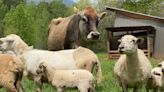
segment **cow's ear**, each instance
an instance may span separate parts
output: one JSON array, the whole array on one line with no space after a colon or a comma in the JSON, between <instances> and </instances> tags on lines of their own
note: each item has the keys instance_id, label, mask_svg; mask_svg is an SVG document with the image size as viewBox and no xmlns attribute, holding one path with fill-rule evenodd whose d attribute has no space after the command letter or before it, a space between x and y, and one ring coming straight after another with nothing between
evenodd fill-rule
<instances>
[{"instance_id":1,"label":"cow's ear","mask_svg":"<svg viewBox=\"0 0 164 92\"><path fill-rule=\"evenodd\" d=\"M103 19L107 14L107 12L103 12L98 15L100 19Z\"/></svg>"},{"instance_id":2,"label":"cow's ear","mask_svg":"<svg viewBox=\"0 0 164 92\"><path fill-rule=\"evenodd\" d=\"M78 13L80 10L76 7L74 5L73 10L74 8L74 13Z\"/></svg>"},{"instance_id":3,"label":"cow's ear","mask_svg":"<svg viewBox=\"0 0 164 92\"><path fill-rule=\"evenodd\" d=\"M137 39L136 43L138 44L142 44L144 42L144 38L140 37L138 38Z\"/></svg>"}]
</instances>

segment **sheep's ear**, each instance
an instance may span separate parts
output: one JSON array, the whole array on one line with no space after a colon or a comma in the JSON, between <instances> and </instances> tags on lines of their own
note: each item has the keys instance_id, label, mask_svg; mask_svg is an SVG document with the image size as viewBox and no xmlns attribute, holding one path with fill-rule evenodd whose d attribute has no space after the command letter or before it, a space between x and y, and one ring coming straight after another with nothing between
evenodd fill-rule
<instances>
[{"instance_id":1,"label":"sheep's ear","mask_svg":"<svg viewBox=\"0 0 164 92\"><path fill-rule=\"evenodd\" d=\"M162 67L162 64L161 63L156 66L161 67Z\"/></svg>"},{"instance_id":2,"label":"sheep's ear","mask_svg":"<svg viewBox=\"0 0 164 92\"><path fill-rule=\"evenodd\" d=\"M152 72L156 75L161 76L161 74L156 72Z\"/></svg>"},{"instance_id":3,"label":"sheep's ear","mask_svg":"<svg viewBox=\"0 0 164 92\"><path fill-rule=\"evenodd\" d=\"M118 39L118 42L121 42L121 39Z\"/></svg>"},{"instance_id":4,"label":"sheep's ear","mask_svg":"<svg viewBox=\"0 0 164 92\"><path fill-rule=\"evenodd\" d=\"M0 44L3 44L3 42L4 41L0 40Z\"/></svg>"},{"instance_id":5,"label":"sheep's ear","mask_svg":"<svg viewBox=\"0 0 164 92\"><path fill-rule=\"evenodd\" d=\"M7 41L10 45L11 44L15 41L12 39L6 39L6 43Z\"/></svg>"},{"instance_id":6,"label":"sheep's ear","mask_svg":"<svg viewBox=\"0 0 164 92\"><path fill-rule=\"evenodd\" d=\"M103 12L99 14L98 15L100 19L100 20L104 18L107 14L107 12Z\"/></svg>"},{"instance_id":7,"label":"sheep's ear","mask_svg":"<svg viewBox=\"0 0 164 92\"><path fill-rule=\"evenodd\" d=\"M138 38L137 39L136 43L138 44L142 44L144 42L144 38L140 37Z\"/></svg>"},{"instance_id":8,"label":"sheep's ear","mask_svg":"<svg viewBox=\"0 0 164 92\"><path fill-rule=\"evenodd\" d=\"M43 62L41 63L40 63L39 67L47 68L46 67L46 66L44 62Z\"/></svg>"}]
</instances>

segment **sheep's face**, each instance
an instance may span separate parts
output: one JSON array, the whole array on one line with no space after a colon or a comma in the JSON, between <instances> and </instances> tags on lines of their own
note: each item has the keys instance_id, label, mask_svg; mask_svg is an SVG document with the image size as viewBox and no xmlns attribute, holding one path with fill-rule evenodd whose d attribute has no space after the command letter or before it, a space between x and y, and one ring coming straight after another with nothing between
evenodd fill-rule
<instances>
[{"instance_id":1,"label":"sheep's face","mask_svg":"<svg viewBox=\"0 0 164 92\"><path fill-rule=\"evenodd\" d=\"M45 66L42 62L37 69L36 72L38 74L44 75L46 70L46 64Z\"/></svg>"},{"instance_id":2,"label":"sheep's face","mask_svg":"<svg viewBox=\"0 0 164 92\"><path fill-rule=\"evenodd\" d=\"M141 38L137 38L131 35L127 35L123 36L120 40L118 40L120 43L118 49L118 51L122 54L131 54L136 52L138 48L138 44L142 43L143 41L143 39Z\"/></svg>"},{"instance_id":3,"label":"sheep's face","mask_svg":"<svg viewBox=\"0 0 164 92\"><path fill-rule=\"evenodd\" d=\"M164 61L163 61L157 65L159 66L157 67L160 67L163 75L164 73Z\"/></svg>"},{"instance_id":4,"label":"sheep's face","mask_svg":"<svg viewBox=\"0 0 164 92\"><path fill-rule=\"evenodd\" d=\"M0 50L3 50L1 51L6 50L11 50L12 49L12 45L14 41L13 39L4 38L0 38Z\"/></svg>"}]
</instances>

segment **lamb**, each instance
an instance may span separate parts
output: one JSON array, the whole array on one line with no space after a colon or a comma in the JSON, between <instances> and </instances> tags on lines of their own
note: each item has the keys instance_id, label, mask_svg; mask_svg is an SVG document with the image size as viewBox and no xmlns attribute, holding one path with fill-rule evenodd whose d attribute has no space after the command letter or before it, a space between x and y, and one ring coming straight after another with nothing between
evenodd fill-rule
<instances>
[{"instance_id":1,"label":"lamb","mask_svg":"<svg viewBox=\"0 0 164 92\"><path fill-rule=\"evenodd\" d=\"M150 76L151 72L151 65L149 61L142 50L138 49L138 44L142 43L143 41L143 39L141 38L136 38L135 36L129 35L125 35L119 40L120 42L120 44L118 48L118 51L122 54L116 63L114 67L114 73L119 84L122 88L123 92L128 92L128 88L133 88L133 92L138 92L141 87L145 84Z\"/></svg>"},{"instance_id":2,"label":"lamb","mask_svg":"<svg viewBox=\"0 0 164 92\"><path fill-rule=\"evenodd\" d=\"M89 72L90 71L78 69L76 70L57 70L53 67L45 62L46 61L41 61L41 64L40 62L39 66L36 71L37 73L43 75L41 76L45 76L48 80L49 83L55 88L57 88L57 92L63 92L64 90L64 88L73 88L77 87L78 88L80 92L94 92L94 79L93 75Z\"/></svg>"},{"instance_id":3,"label":"lamb","mask_svg":"<svg viewBox=\"0 0 164 92\"><path fill-rule=\"evenodd\" d=\"M14 52L17 56L21 58L25 65L25 68L24 73L29 79L34 80L37 86L37 92L41 92L42 83L47 81L42 78L39 77L41 76L37 76L36 70L39 63L39 60L44 60L48 62L50 64L57 69L85 69L91 72L93 72L93 67L96 66L97 79L97 83L100 83L102 78L101 65L98 58L95 53L88 49L83 47L79 47L75 49L66 50L56 51L51 51L34 49L28 46L19 36L14 34L11 34L5 37L1 38L0 39L0 50L10 50Z\"/></svg>"},{"instance_id":4,"label":"lamb","mask_svg":"<svg viewBox=\"0 0 164 92\"><path fill-rule=\"evenodd\" d=\"M162 71L161 67L156 67L152 69L151 72L151 76L148 81L146 87L147 92L149 92L149 89L153 89L155 91L153 92L158 92L158 91L161 86L161 84L164 80L162 80L163 74L162 76Z\"/></svg>"},{"instance_id":5,"label":"lamb","mask_svg":"<svg viewBox=\"0 0 164 92\"><path fill-rule=\"evenodd\" d=\"M6 54L0 54L0 68L1 66L0 73L0 87L4 87L7 91L8 92L21 92L25 91L23 89L23 87L21 83L23 72L23 70L24 66L22 62L19 58L14 55Z\"/></svg>"}]
</instances>

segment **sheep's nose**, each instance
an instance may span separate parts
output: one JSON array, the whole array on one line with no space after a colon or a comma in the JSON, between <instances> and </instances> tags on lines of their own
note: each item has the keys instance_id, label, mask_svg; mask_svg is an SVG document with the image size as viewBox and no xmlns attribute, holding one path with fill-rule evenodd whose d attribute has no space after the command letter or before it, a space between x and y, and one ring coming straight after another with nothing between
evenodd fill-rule
<instances>
[{"instance_id":1,"label":"sheep's nose","mask_svg":"<svg viewBox=\"0 0 164 92\"><path fill-rule=\"evenodd\" d=\"M164 68L162 68L162 72L164 72Z\"/></svg>"},{"instance_id":2,"label":"sheep's nose","mask_svg":"<svg viewBox=\"0 0 164 92\"><path fill-rule=\"evenodd\" d=\"M124 49L124 47L122 46L117 47L121 50L122 49Z\"/></svg>"}]
</instances>

